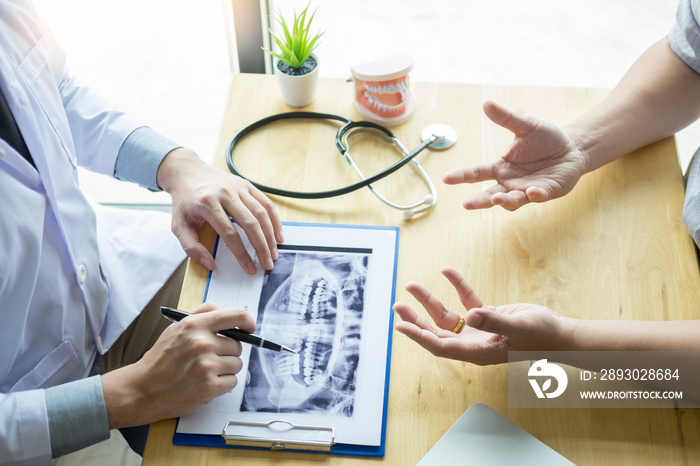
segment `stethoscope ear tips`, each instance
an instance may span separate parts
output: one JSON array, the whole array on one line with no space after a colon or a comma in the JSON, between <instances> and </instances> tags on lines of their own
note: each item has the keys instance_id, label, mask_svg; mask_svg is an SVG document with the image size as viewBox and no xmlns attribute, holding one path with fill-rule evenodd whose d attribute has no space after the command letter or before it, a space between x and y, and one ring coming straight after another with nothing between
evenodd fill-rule
<instances>
[{"instance_id":1,"label":"stethoscope ear tips","mask_svg":"<svg viewBox=\"0 0 700 466\"><path fill-rule=\"evenodd\" d=\"M408 209L403 211L403 219L407 220L411 219L416 213L416 211L412 209ZM422 202L427 206L432 206L435 199L433 195L429 194L424 197ZM419 212L423 212L430 209L419 209Z\"/></svg>"}]
</instances>

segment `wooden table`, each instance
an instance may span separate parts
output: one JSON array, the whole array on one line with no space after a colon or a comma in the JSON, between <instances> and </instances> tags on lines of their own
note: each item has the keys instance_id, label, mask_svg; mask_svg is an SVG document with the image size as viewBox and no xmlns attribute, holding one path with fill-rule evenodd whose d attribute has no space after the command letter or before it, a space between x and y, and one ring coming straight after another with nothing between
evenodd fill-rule
<instances>
[{"instance_id":1,"label":"wooden table","mask_svg":"<svg viewBox=\"0 0 700 466\"><path fill-rule=\"evenodd\" d=\"M530 205L514 213L496 209L468 212L461 207L462 199L485 188L486 184L449 186L440 183L441 175L452 168L494 159L505 150L513 136L490 122L480 110L484 99L494 99L519 112L535 115L557 124L565 124L602 99L607 91L582 89L502 87L474 85L412 83L417 105L413 118L393 130L410 149L418 144L421 128L436 122L450 124L460 136L456 145L447 151L421 153L420 160L437 185L439 201L433 212L408 221L364 190L332 200L309 201L274 199L283 220L401 226L396 299L415 304L402 285L411 280L426 284L449 308L460 309L459 301L438 271L445 264L461 270L487 304L530 302L545 305L565 315L581 318L662 320L700 319L700 279L693 244L680 219L684 192L673 138L651 145L584 177L569 196L544 204ZM507 366L482 367L436 358L396 331L393 342L385 458L377 459L235 449L172 446L174 419L153 424L144 457L145 465L242 464L334 464L383 463L395 465L415 464L474 402L485 403L577 464L684 464L700 459L700 409L517 409L507 407ZM334 125L280 124L273 139L260 132L245 139L236 150L236 161L242 171L258 181L294 189L323 190L354 182L355 178L333 145ZM214 165L226 170L223 153L230 137L248 124L270 114L293 110L283 104L273 76L238 75L233 78ZM360 120L352 102L352 84L339 80L321 80L317 99L307 110L342 114ZM413 170L403 170L376 185L394 200L411 202L425 193ZM389 148L362 140L354 153L361 167L369 174L396 161ZM206 274L201 265L189 265L180 305L187 310L201 303ZM208 229L202 233L213 247L214 234Z\"/></svg>"}]
</instances>

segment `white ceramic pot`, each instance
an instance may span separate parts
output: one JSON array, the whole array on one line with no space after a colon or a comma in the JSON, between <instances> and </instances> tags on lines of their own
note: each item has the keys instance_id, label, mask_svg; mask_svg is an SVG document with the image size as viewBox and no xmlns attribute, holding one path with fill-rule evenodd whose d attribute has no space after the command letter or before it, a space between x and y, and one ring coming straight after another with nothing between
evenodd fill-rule
<instances>
[{"instance_id":1,"label":"white ceramic pot","mask_svg":"<svg viewBox=\"0 0 700 466\"><path fill-rule=\"evenodd\" d=\"M295 76L285 74L280 71L275 62L274 71L278 81L282 98L287 105L295 107L302 107L310 104L315 98L318 79L318 74L319 66L317 57L312 53L312 57L316 60L317 66L309 73L305 75Z\"/></svg>"}]
</instances>

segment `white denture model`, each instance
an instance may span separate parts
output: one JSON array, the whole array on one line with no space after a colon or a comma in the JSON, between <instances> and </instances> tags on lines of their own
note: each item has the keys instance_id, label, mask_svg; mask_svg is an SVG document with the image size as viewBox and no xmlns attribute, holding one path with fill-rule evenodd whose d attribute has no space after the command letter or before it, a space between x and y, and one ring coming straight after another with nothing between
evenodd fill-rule
<instances>
[{"instance_id":1,"label":"white denture model","mask_svg":"<svg viewBox=\"0 0 700 466\"><path fill-rule=\"evenodd\" d=\"M412 114L415 108L415 102L409 87L408 74L413 66L413 59L408 55L403 54L351 67L355 90L355 106L363 118L378 124L389 126L397 125L407 120Z\"/></svg>"}]
</instances>

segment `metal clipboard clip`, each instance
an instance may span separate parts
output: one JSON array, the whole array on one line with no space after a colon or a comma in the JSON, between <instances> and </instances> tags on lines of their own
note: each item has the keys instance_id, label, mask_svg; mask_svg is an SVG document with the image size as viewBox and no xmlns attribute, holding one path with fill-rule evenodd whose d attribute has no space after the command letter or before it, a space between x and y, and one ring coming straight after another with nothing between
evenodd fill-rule
<instances>
[{"instance_id":1,"label":"metal clipboard clip","mask_svg":"<svg viewBox=\"0 0 700 466\"><path fill-rule=\"evenodd\" d=\"M227 445L267 448L274 450L282 450L286 449L297 450L329 451L335 443L334 427L324 426L300 425L282 420L275 420L267 423L262 423L235 421L228 421L223 429L222 435ZM230 433L231 428L241 428L245 428L245 433Z\"/></svg>"}]
</instances>

